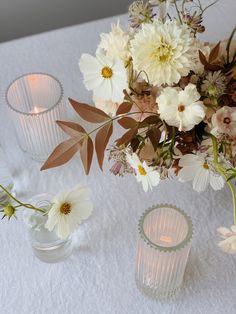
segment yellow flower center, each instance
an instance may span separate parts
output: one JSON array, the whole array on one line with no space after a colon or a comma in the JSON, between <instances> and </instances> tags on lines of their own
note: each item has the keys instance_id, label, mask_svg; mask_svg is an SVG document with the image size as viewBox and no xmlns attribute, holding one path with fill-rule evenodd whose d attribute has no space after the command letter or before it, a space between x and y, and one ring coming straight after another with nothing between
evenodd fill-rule
<instances>
[{"instance_id":1,"label":"yellow flower center","mask_svg":"<svg viewBox=\"0 0 236 314\"><path fill-rule=\"evenodd\" d=\"M106 66L101 70L101 74L103 78L108 79L112 77L113 73L112 69L110 67Z\"/></svg>"},{"instance_id":2,"label":"yellow flower center","mask_svg":"<svg viewBox=\"0 0 236 314\"><path fill-rule=\"evenodd\" d=\"M185 110L185 106L181 104L178 106L178 111L181 112L183 112Z\"/></svg>"},{"instance_id":3,"label":"yellow flower center","mask_svg":"<svg viewBox=\"0 0 236 314\"><path fill-rule=\"evenodd\" d=\"M158 62L162 63L166 63L170 61L172 57L173 53L173 51L172 46L164 42L163 38L161 41L160 47L159 45L157 48L155 48L152 54L152 57L156 59Z\"/></svg>"},{"instance_id":4,"label":"yellow flower center","mask_svg":"<svg viewBox=\"0 0 236 314\"><path fill-rule=\"evenodd\" d=\"M61 215L62 214L66 215L69 214L71 211L71 204L69 203L63 203L60 208Z\"/></svg>"},{"instance_id":5,"label":"yellow flower center","mask_svg":"<svg viewBox=\"0 0 236 314\"><path fill-rule=\"evenodd\" d=\"M147 173L144 168L144 167L140 165L138 166L138 170L140 174L140 175L145 176Z\"/></svg>"},{"instance_id":6,"label":"yellow flower center","mask_svg":"<svg viewBox=\"0 0 236 314\"><path fill-rule=\"evenodd\" d=\"M203 168L207 170L209 169L209 167L206 161L203 165Z\"/></svg>"}]
</instances>

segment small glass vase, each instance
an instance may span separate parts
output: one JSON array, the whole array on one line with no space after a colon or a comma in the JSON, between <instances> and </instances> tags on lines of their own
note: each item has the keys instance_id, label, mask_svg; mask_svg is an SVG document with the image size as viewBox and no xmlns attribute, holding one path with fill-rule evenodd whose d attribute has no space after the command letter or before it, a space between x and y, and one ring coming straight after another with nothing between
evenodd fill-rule
<instances>
[{"instance_id":1,"label":"small glass vase","mask_svg":"<svg viewBox=\"0 0 236 314\"><path fill-rule=\"evenodd\" d=\"M165 205L154 206L146 211L140 218L139 227L139 237L137 245L136 266L136 282L138 287L146 294L161 300L173 297L179 289L182 283L188 257L191 245L193 231L191 219L181 210L171 205L163 204Z\"/></svg>"},{"instance_id":2,"label":"small glass vase","mask_svg":"<svg viewBox=\"0 0 236 314\"><path fill-rule=\"evenodd\" d=\"M72 235L65 239L60 239L53 230L52 233L44 227L47 217L41 213L27 209L24 213L24 220L28 228L29 233L29 237L32 249L36 257L42 261L48 263L55 263L63 260L70 256L73 250L73 242ZM48 194L41 194L32 198L29 203L39 208L46 208L50 206L51 202L52 196Z\"/></svg>"}]
</instances>

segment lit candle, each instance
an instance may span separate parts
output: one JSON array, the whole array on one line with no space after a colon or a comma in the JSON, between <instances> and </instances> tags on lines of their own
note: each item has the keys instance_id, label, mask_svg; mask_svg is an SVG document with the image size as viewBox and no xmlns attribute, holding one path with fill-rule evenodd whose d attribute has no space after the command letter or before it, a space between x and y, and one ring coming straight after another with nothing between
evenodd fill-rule
<instances>
[{"instance_id":1,"label":"lit candle","mask_svg":"<svg viewBox=\"0 0 236 314\"><path fill-rule=\"evenodd\" d=\"M65 113L62 84L52 76L47 74L36 73L22 76L16 80L9 86L6 94L6 98L14 124L19 143L22 149L28 153L32 158L43 161L48 157L57 144L64 140L64 136L62 132L55 122L57 120L65 120Z\"/></svg>"},{"instance_id":2,"label":"lit candle","mask_svg":"<svg viewBox=\"0 0 236 314\"><path fill-rule=\"evenodd\" d=\"M140 219L139 228L140 237L137 246L136 269L136 282L141 289L151 295L161 298L169 297L179 288L182 282L187 260L191 245L192 233L192 224L191 220L184 212L173 206L167 205L161 205L147 210Z\"/></svg>"}]
</instances>

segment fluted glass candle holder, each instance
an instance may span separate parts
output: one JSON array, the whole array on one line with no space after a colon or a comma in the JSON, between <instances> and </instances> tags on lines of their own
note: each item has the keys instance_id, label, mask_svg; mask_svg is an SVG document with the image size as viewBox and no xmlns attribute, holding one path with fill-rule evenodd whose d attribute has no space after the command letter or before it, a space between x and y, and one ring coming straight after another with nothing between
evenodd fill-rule
<instances>
[{"instance_id":1,"label":"fluted glass candle holder","mask_svg":"<svg viewBox=\"0 0 236 314\"><path fill-rule=\"evenodd\" d=\"M193 231L191 219L181 210L171 205L166 204L153 207L144 212L140 219L139 226L139 237L137 245L136 268L136 282L138 286L142 291L150 296L162 299L172 297L181 286L191 245Z\"/></svg>"},{"instance_id":2,"label":"fluted glass candle holder","mask_svg":"<svg viewBox=\"0 0 236 314\"><path fill-rule=\"evenodd\" d=\"M33 159L44 161L49 155L58 143L59 144L63 140L64 136L62 132L55 122L57 120L61 120L65 118L65 113L63 91L62 85L56 78L51 75L42 73L30 73L22 76L13 81L9 86L6 92L6 101L10 110L10 114L14 124L19 144L23 151L27 152Z\"/></svg>"}]
</instances>

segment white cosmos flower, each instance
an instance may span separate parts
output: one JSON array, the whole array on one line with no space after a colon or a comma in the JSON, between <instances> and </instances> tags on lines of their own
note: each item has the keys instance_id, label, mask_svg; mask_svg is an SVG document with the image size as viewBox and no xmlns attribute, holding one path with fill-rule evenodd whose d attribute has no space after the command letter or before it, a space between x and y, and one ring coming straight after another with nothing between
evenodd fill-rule
<instances>
[{"instance_id":1,"label":"white cosmos flower","mask_svg":"<svg viewBox=\"0 0 236 314\"><path fill-rule=\"evenodd\" d=\"M218 245L223 251L231 254L235 254L236 252L236 225L232 225L234 226L231 226L231 230L227 228L223 227L218 228L217 230L219 234L224 240L220 241L218 244Z\"/></svg>"},{"instance_id":2,"label":"white cosmos flower","mask_svg":"<svg viewBox=\"0 0 236 314\"><path fill-rule=\"evenodd\" d=\"M189 28L185 24L181 25L176 21L169 21L164 24L158 20L153 23L147 23L143 24L141 29L135 36L133 40L131 40L131 53L133 58L134 68L139 72L144 70L147 74L150 82L155 85L169 84L178 83L181 77L188 75L189 71L194 67L194 59L198 53L196 46L196 41L193 37Z\"/></svg>"},{"instance_id":3,"label":"white cosmos flower","mask_svg":"<svg viewBox=\"0 0 236 314\"><path fill-rule=\"evenodd\" d=\"M200 95L197 90L194 84L189 83L184 90L180 90L175 88L169 87L164 88L161 94L157 99L160 117L164 120L171 126L176 126L181 131L186 131L191 130L194 126L198 124L204 119L205 115L205 108L202 101L200 101Z\"/></svg>"},{"instance_id":4,"label":"white cosmos flower","mask_svg":"<svg viewBox=\"0 0 236 314\"><path fill-rule=\"evenodd\" d=\"M123 31L120 26L118 21L117 25L112 24L112 31L109 33L104 33L100 34L101 40L98 46L99 49L103 49L108 57L121 59L124 63L126 65L129 60L130 56L129 45L130 38L129 34Z\"/></svg>"},{"instance_id":5,"label":"white cosmos flower","mask_svg":"<svg viewBox=\"0 0 236 314\"><path fill-rule=\"evenodd\" d=\"M118 59L112 59L100 53L99 53L94 57L88 54L83 54L80 59L79 64L80 69L84 76L84 84L88 90L92 90L95 97L106 100L110 100L114 102L120 102L124 99L123 90L127 88L127 73L124 65L122 61Z\"/></svg>"},{"instance_id":6,"label":"white cosmos flower","mask_svg":"<svg viewBox=\"0 0 236 314\"><path fill-rule=\"evenodd\" d=\"M201 192L205 190L209 185L215 190L219 190L223 188L225 182L221 175L216 172L211 163L209 159L205 154L201 154L197 155L193 154L186 154L180 158L179 162L179 166L183 168L179 172L178 177L180 182L193 181L193 189L197 191L197 192Z\"/></svg>"},{"instance_id":7,"label":"white cosmos flower","mask_svg":"<svg viewBox=\"0 0 236 314\"><path fill-rule=\"evenodd\" d=\"M160 180L160 176L159 172L148 166L145 161L142 163L137 155L138 154L133 153L132 155L128 154L126 156L127 161L134 170L135 170L136 176L137 181L142 183L142 187L146 193L150 187L151 190L153 186L157 186L159 184Z\"/></svg>"},{"instance_id":8,"label":"white cosmos flower","mask_svg":"<svg viewBox=\"0 0 236 314\"><path fill-rule=\"evenodd\" d=\"M89 189L86 187L82 187L78 186L72 190L67 190L62 192L53 199L53 204L51 208L48 213L48 219L45 226L51 232L54 228L58 236L63 239L68 237L82 222L90 216L93 208L91 200L89 198Z\"/></svg>"}]
</instances>

